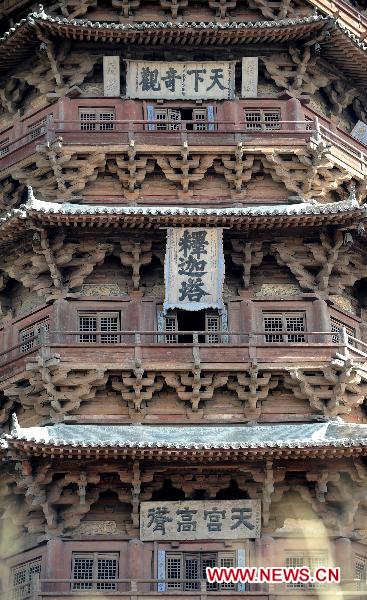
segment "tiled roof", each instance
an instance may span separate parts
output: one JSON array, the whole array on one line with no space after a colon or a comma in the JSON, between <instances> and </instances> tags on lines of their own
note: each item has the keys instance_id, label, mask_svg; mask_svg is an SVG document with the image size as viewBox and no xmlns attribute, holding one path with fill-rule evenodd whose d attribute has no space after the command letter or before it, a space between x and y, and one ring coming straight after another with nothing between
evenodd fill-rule
<instances>
[{"instance_id":1,"label":"tiled roof","mask_svg":"<svg viewBox=\"0 0 367 600\"><path fill-rule=\"evenodd\" d=\"M0 40L0 73L12 68L18 63L28 58L30 50L39 46L41 40L37 37L40 31L45 36L69 38L87 41L110 42L125 44L145 44L160 45L169 43L171 45L194 44L244 44L265 42L269 40L282 43L297 40L307 40L326 27L332 26L335 20L329 16L314 15L307 17L274 21L238 22L164 22L116 23L93 21L85 19L71 19L51 16L42 11L31 13L8 30Z\"/></svg>"},{"instance_id":2,"label":"tiled roof","mask_svg":"<svg viewBox=\"0 0 367 600\"><path fill-rule=\"evenodd\" d=\"M154 228L179 225L194 226L227 226L239 230L279 228L305 226L318 226L329 224L349 226L367 219L367 212L365 206L360 206L352 194L347 201L323 204L315 202L292 204L264 205L256 205L239 207L215 208L184 207L178 206L131 206L121 205L117 206L90 204L61 203L42 201L35 198L31 189L28 202L19 208L11 209L0 218L0 245L3 246L17 238L25 230L29 219L42 224L72 226L82 223L84 227L108 227L117 223L123 228L136 226Z\"/></svg>"},{"instance_id":3,"label":"tiled roof","mask_svg":"<svg viewBox=\"0 0 367 600\"><path fill-rule=\"evenodd\" d=\"M45 446L67 446L89 448L105 448L109 447L149 449L149 448L206 450L213 449L290 449L367 447L367 425L345 423L340 420L305 424L247 425L200 426L164 425L122 425L118 426L57 424L49 426L20 428L14 415L11 434L4 434L1 441L3 448L11 446L13 441L23 441Z\"/></svg>"}]
</instances>

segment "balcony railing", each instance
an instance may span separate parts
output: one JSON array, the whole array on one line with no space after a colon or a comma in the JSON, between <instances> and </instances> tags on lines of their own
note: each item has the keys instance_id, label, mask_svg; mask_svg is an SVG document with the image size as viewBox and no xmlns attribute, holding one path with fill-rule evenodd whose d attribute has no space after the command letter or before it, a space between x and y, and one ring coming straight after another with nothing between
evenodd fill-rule
<instances>
[{"instance_id":1,"label":"balcony railing","mask_svg":"<svg viewBox=\"0 0 367 600\"><path fill-rule=\"evenodd\" d=\"M225 598L229 600L279 600L286 598L293 600L300 594L303 600L319 599L323 597L330 597L326 584L314 590L297 590L287 589L283 586L273 586L271 590L269 584L246 584L245 590L239 590L237 585L232 589L209 589L206 580L190 579L48 579L41 579L37 576L32 578L31 582L18 585L0 594L1 600L36 600L56 598L88 598L111 596L128 600L150 600L167 597L179 600L207 600L211 598ZM333 590L333 597L339 597L343 600L351 600L355 598L366 600L367 596L367 584L358 580L345 580L340 585L340 590ZM77 585L84 586L84 589L74 589Z\"/></svg>"},{"instance_id":2,"label":"balcony railing","mask_svg":"<svg viewBox=\"0 0 367 600\"><path fill-rule=\"evenodd\" d=\"M63 120L55 119L52 114L46 114L38 122L24 121L18 129L18 137L12 138L13 130L4 131L4 138L0 140L0 161L1 169L6 169L17 162L29 157L36 152L37 145L62 139L63 144L81 147L96 144L101 147L115 145L129 145L133 140L136 145L182 146L185 141L191 146L202 147L243 145L260 147L269 145L286 146L323 141L329 148L329 152L336 163L353 171L356 176L364 177L367 171L367 155L353 138L347 134L336 134L324 125L320 124L317 116L311 120L293 121L281 120L237 121L221 120L217 121L131 120L94 120L89 122L82 120Z\"/></svg>"},{"instance_id":3,"label":"balcony railing","mask_svg":"<svg viewBox=\"0 0 367 600\"><path fill-rule=\"evenodd\" d=\"M98 143L98 145L128 145L133 139L136 144L181 145L184 141L197 146L213 145L232 145L240 142L247 143L256 142L268 144L270 136L276 136L277 143L289 143L289 138L296 139L304 143L316 133L319 124L308 120L300 121L236 121L222 120L214 121L164 120L94 120L89 122L82 120L56 120L49 114L38 122L29 124L23 121L19 137L12 139L11 131L4 132L4 138L0 139L1 167L6 168L21 159L26 158L34 153L37 145L62 138L64 144L85 145Z\"/></svg>"},{"instance_id":4,"label":"balcony railing","mask_svg":"<svg viewBox=\"0 0 367 600\"><path fill-rule=\"evenodd\" d=\"M135 359L156 362L178 361L185 363L191 363L199 360L206 363L221 363L223 369L226 363L241 363L256 360L265 363L279 363L297 361L301 359L305 362L320 361L328 361L338 352L358 359L367 358L367 344L348 334L344 327L340 329L339 333L314 331L291 331L287 330L251 332L213 331L111 331L48 331L41 327L39 333L27 338L26 345L24 341L0 353L0 374L24 368L28 358L42 349L59 354L61 358L73 358L81 363L96 362L116 362L116 355L120 365L129 368Z\"/></svg>"}]
</instances>

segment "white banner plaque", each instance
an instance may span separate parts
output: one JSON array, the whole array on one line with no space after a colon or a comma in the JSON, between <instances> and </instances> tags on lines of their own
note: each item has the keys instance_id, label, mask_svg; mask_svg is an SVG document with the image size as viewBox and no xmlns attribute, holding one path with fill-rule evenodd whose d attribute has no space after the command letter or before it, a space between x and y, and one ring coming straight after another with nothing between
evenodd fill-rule
<instances>
[{"instance_id":1,"label":"white banner plaque","mask_svg":"<svg viewBox=\"0 0 367 600\"><path fill-rule=\"evenodd\" d=\"M104 92L104 96L120 96L120 56L103 56L103 74Z\"/></svg>"},{"instance_id":2,"label":"white banner plaque","mask_svg":"<svg viewBox=\"0 0 367 600\"><path fill-rule=\"evenodd\" d=\"M367 145L367 126L364 122L359 120L351 132L351 136L355 138L358 141L365 145Z\"/></svg>"},{"instance_id":3,"label":"white banner plaque","mask_svg":"<svg viewBox=\"0 0 367 600\"><path fill-rule=\"evenodd\" d=\"M178 308L194 311L210 308L216 308L221 311L224 309L223 298L224 260L221 228L188 228L168 228L167 235L167 243L165 261L165 295L164 310Z\"/></svg>"},{"instance_id":4,"label":"white banner plaque","mask_svg":"<svg viewBox=\"0 0 367 600\"><path fill-rule=\"evenodd\" d=\"M216 99L221 100L234 98L235 62L191 62L187 63L177 62L131 61L127 60L127 97L145 99Z\"/></svg>"},{"instance_id":5,"label":"white banner plaque","mask_svg":"<svg viewBox=\"0 0 367 600\"><path fill-rule=\"evenodd\" d=\"M216 501L210 501L142 502L140 512L140 537L142 541L167 540L192 540L260 538L261 516L260 500Z\"/></svg>"}]
</instances>

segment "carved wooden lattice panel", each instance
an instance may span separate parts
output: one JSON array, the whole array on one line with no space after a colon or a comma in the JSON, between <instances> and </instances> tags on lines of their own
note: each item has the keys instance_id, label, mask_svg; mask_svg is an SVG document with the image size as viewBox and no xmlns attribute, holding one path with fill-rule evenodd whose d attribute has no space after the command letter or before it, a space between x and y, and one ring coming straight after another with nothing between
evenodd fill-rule
<instances>
[{"instance_id":1,"label":"carved wooden lattice panel","mask_svg":"<svg viewBox=\"0 0 367 600\"><path fill-rule=\"evenodd\" d=\"M291 343L296 343L305 342L305 335L301 334L306 330L305 323L305 314L301 312L292 312L290 313L263 313L263 317L265 336L265 341L268 343L282 343L286 342ZM292 333L284 334L280 333L283 331L301 333L298 335L292 335Z\"/></svg>"},{"instance_id":2,"label":"carved wooden lattice panel","mask_svg":"<svg viewBox=\"0 0 367 600\"><path fill-rule=\"evenodd\" d=\"M119 343L121 337L111 332L115 332L119 331L120 323L120 316L118 312L88 312L88 313L79 313L79 331L81 332L79 336L79 342L86 343L101 343L110 344ZM98 331L107 333L100 333L102 334L93 333Z\"/></svg>"},{"instance_id":3,"label":"carved wooden lattice panel","mask_svg":"<svg viewBox=\"0 0 367 600\"><path fill-rule=\"evenodd\" d=\"M334 317L330 317L331 330L335 335L332 336L332 342L336 344L337 343L339 342L339 330L343 327L345 327L347 334L353 337L357 336L356 335L356 330Z\"/></svg>"},{"instance_id":4,"label":"carved wooden lattice panel","mask_svg":"<svg viewBox=\"0 0 367 600\"><path fill-rule=\"evenodd\" d=\"M100 583L76 582L72 584L72 590L117 590L117 584L110 581L118 578L118 565L119 557L118 553L79 553L73 555L73 569L72 578L81 580L96 579L108 580L108 583L98 582Z\"/></svg>"},{"instance_id":5,"label":"carved wooden lattice panel","mask_svg":"<svg viewBox=\"0 0 367 600\"><path fill-rule=\"evenodd\" d=\"M279 130L281 128L280 121L280 109L245 109L244 114L245 126L246 130L259 131Z\"/></svg>"},{"instance_id":6,"label":"carved wooden lattice panel","mask_svg":"<svg viewBox=\"0 0 367 600\"><path fill-rule=\"evenodd\" d=\"M328 557L327 552L314 552L310 553L298 552L293 554L286 557L286 567L290 567L295 568L305 566L309 568L312 574L315 569L322 566L326 566L328 563ZM291 582L287 584L287 589L298 589L302 590L313 589L318 588L320 584L319 585L311 583L306 584L299 582Z\"/></svg>"},{"instance_id":7,"label":"carved wooden lattice panel","mask_svg":"<svg viewBox=\"0 0 367 600\"><path fill-rule=\"evenodd\" d=\"M361 592L364 588L367 578L367 558L360 555L356 555L355 558L354 569L355 573L356 585L356 590Z\"/></svg>"},{"instance_id":8,"label":"carved wooden lattice panel","mask_svg":"<svg viewBox=\"0 0 367 600\"><path fill-rule=\"evenodd\" d=\"M35 559L16 566L11 569L10 577L11 587L16 589L12 589L12 600L20 600L29 597L32 592L32 581L35 575L41 573L41 558L37 558Z\"/></svg>"},{"instance_id":9,"label":"carved wooden lattice panel","mask_svg":"<svg viewBox=\"0 0 367 600\"><path fill-rule=\"evenodd\" d=\"M116 128L113 122L115 119L115 112L113 109L103 108L99 109L87 108L85 109L80 109L79 112L80 127L81 131L112 131Z\"/></svg>"},{"instance_id":10,"label":"carved wooden lattice panel","mask_svg":"<svg viewBox=\"0 0 367 600\"><path fill-rule=\"evenodd\" d=\"M38 337L42 326L45 331L49 331L50 325L49 319L48 317L31 325L19 331L19 337L21 343L22 341L21 352L27 352L39 343L39 339Z\"/></svg>"}]
</instances>

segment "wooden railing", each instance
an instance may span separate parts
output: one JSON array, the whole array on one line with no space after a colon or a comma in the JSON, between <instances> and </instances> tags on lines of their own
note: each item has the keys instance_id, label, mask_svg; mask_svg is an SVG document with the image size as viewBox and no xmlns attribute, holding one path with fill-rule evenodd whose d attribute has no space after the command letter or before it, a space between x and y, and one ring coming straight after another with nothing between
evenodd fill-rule
<instances>
[{"instance_id":1,"label":"wooden railing","mask_svg":"<svg viewBox=\"0 0 367 600\"><path fill-rule=\"evenodd\" d=\"M85 145L98 143L98 145L127 144L134 140L136 144L142 144L179 145L186 141L199 145L230 145L241 141L245 143L259 138L269 144L269 137L274 135L279 142L290 137L306 141L315 133L315 125L310 121L256 121L258 122L219 120L213 121L165 120L113 120L109 121L99 120L87 121L54 119L53 114L47 114L37 128L29 129L35 123L24 121L20 129L20 135L13 139L11 129L0 135L0 165L2 169L35 152L37 145L62 138L64 144Z\"/></svg>"},{"instance_id":2,"label":"wooden railing","mask_svg":"<svg viewBox=\"0 0 367 600\"><path fill-rule=\"evenodd\" d=\"M261 350L273 348L291 348L294 353L302 357L306 348L313 348L317 356L317 351L326 347L331 349L331 353L338 351L344 355L352 355L357 358L367 358L367 344L360 340L348 334L345 327L341 328L338 333L321 331L295 331L283 330L271 332L267 331L254 332L212 331L207 330L201 331L184 330L180 331L155 330L149 331L48 331L41 326L39 333L32 336L12 347L0 353L0 367L9 365L20 357L26 357L38 351L42 348L66 348L86 348L100 352L101 348L108 349L131 349L132 356L139 355L139 348L191 348L194 359L199 356L200 348L205 349L206 355L210 349L227 348L246 348L251 359L257 358Z\"/></svg>"},{"instance_id":3,"label":"wooden railing","mask_svg":"<svg viewBox=\"0 0 367 600\"><path fill-rule=\"evenodd\" d=\"M18 138L12 139L12 130L5 131L0 142L0 169L7 169L18 161L28 157L37 151L37 146L46 142L51 143L60 139L65 144L84 146L99 144L97 146L123 145L127 146L133 142L137 145L180 146L187 142L192 146L231 146L239 144L250 146L272 145L287 145L295 143L323 142L330 147L328 151L337 164L352 169L356 175L364 176L367 171L367 153L362 150L360 144L347 134L336 134L324 125L320 125L318 117L311 120L289 121L267 121L261 120L256 122L219 120L219 121L195 121L119 120L103 121L59 120L48 114L39 123L23 121Z\"/></svg>"},{"instance_id":4,"label":"wooden railing","mask_svg":"<svg viewBox=\"0 0 367 600\"><path fill-rule=\"evenodd\" d=\"M244 589L235 584L232 589L210 589L206 580L190 579L110 579L40 579L38 574L32 577L32 581L15 586L0 594L1 600L40 600L44 598L61 598L100 597L111 596L128 600L144 600L168 597L173 597L177 600L208 600L212 598L218 598L230 600L280 600L284 598L295 600L299 591L303 600L310 600L331 597L326 585L314 590L309 589L297 590L288 589L283 585L276 586L265 584L245 584ZM348 580L341 583L337 590L333 589L333 597L343 600L351 600L355 598L361 600L367 600L367 584L358 580ZM84 585L84 589L76 588Z\"/></svg>"}]
</instances>

